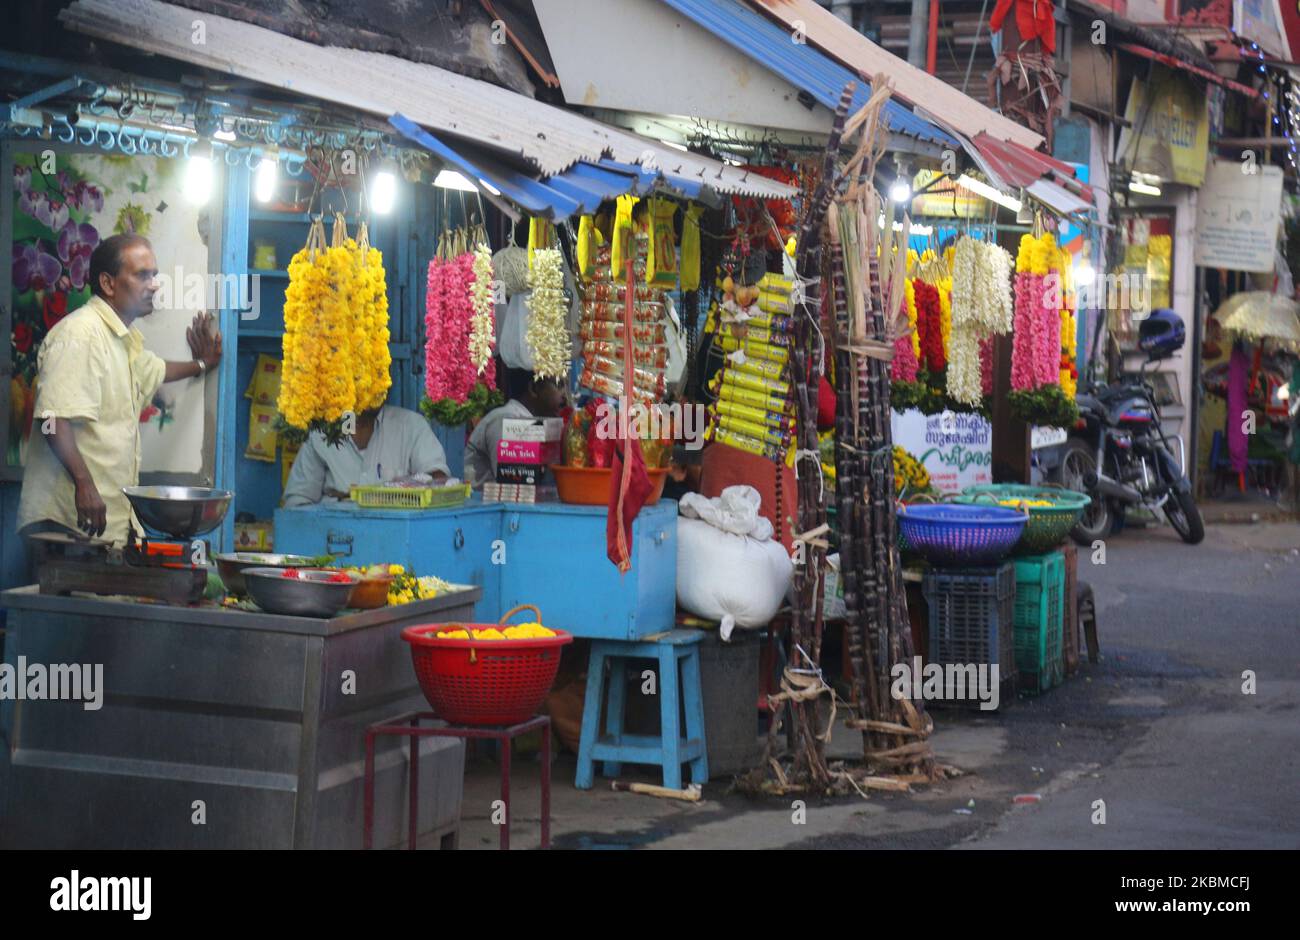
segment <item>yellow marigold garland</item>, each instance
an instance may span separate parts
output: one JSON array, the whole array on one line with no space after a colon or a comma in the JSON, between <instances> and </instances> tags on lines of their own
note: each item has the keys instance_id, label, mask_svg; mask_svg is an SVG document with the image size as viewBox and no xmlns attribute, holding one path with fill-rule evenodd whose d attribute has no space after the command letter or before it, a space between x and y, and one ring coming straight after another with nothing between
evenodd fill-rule
<instances>
[{"instance_id":1,"label":"yellow marigold garland","mask_svg":"<svg viewBox=\"0 0 1300 940\"><path fill-rule=\"evenodd\" d=\"M288 425L300 429L338 422L345 415L381 405L391 385L387 295L381 252L369 246L363 225L360 244L349 238L326 249L322 225L316 221L309 236L308 244L291 258L285 299L282 378L278 407Z\"/></svg>"}]
</instances>

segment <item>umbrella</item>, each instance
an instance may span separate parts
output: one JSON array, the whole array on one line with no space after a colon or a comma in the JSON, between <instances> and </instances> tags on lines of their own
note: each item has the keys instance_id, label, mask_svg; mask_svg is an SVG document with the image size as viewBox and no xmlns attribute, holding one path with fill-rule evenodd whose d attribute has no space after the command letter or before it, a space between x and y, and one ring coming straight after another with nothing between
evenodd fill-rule
<instances>
[{"instance_id":1,"label":"umbrella","mask_svg":"<svg viewBox=\"0 0 1300 940\"><path fill-rule=\"evenodd\" d=\"M1222 304L1214 315L1229 338L1255 343L1267 340L1292 352L1300 352L1300 305L1289 298L1263 291L1237 293Z\"/></svg>"}]
</instances>

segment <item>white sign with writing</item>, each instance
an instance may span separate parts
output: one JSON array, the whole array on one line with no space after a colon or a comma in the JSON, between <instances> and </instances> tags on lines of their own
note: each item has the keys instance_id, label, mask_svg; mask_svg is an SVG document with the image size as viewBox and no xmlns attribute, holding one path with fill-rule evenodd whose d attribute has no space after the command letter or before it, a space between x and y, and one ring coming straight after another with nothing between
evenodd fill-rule
<instances>
[{"instance_id":1,"label":"white sign with writing","mask_svg":"<svg viewBox=\"0 0 1300 940\"><path fill-rule=\"evenodd\" d=\"M902 413L894 411L892 417L894 443L904 448L924 465L936 489L943 494L958 493L967 486L992 483L991 425L979 415L948 412L927 416L913 409Z\"/></svg>"},{"instance_id":2,"label":"white sign with writing","mask_svg":"<svg viewBox=\"0 0 1300 940\"><path fill-rule=\"evenodd\" d=\"M1195 247L1195 264L1240 271L1268 273L1273 271L1279 223L1284 171L1280 167L1235 161L1216 160L1211 163L1206 180L1199 193Z\"/></svg>"}]
</instances>

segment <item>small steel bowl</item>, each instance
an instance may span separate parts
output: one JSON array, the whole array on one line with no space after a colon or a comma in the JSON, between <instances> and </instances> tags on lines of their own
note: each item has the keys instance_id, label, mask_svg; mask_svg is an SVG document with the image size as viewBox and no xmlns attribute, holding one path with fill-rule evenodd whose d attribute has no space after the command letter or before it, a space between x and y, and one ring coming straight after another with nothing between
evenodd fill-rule
<instances>
[{"instance_id":1,"label":"small steel bowl","mask_svg":"<svg viewBox=\"0 0 1300 940\"><path fill-rule=\"evenodd\" d=\"M122 488L142 524L177 539L187 539L210 532L222 523L234 494L229 491L199 487L171 486L132 486Z\"/></svg>"},{"instance_id":2,"label":"small steel bowl","mask_svg":"<svg viewBox=\"0 0 1300 940\"><path fill-rule=\"evenodd\" d=\"M326 579L341 572L321 569L289 569L264 567L244 569L243 574L249 593L258 606L268 613L321 618L332 617L348 605L350 595L361 579L359 575L346 571L349 581L333 583ZM286 570L297 570L299 577L285 577Z\"/></svg>"},{"instance_id":3,"label":"small steel bowl","mask_svg":"<svg viewBox=\"0 0 1300 940\"><path fill-rule=\"evenodd\" d=\"M243 572L249 568L258 567L283 569L288 568L307 568L312 566L313 558L309 556L285 554L249 552L232 552L213 555L221 579L230 594L248 594Z\"/></svg>"}]
</instances>

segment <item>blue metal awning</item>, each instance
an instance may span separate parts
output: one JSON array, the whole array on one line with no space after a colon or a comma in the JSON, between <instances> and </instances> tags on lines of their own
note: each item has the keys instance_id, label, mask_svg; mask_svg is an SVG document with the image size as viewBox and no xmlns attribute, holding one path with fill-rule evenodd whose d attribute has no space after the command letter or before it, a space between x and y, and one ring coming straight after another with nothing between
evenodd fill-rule
<instances>
[{"instance_id":1,"label":"blue metal awning","mask_svg":"<svg viewBox=\"0 0 1300 940\"><path fill-rule=\"evenodd\" d=\"M833 110L837 107L845 85L852 80L857 84L851 109L855 111L865 105L871 94L870 84L806 42L797 42L789 32L737 0L660 0L755 61L809 94L819 103ZM960 149L959 141L933 123L914 114L899 102L890 100L884 110L884 117L890 131L924 141Z\"/></svg>"},{"instance_id":2,"label":"blue metal awning","mask_svg":"<svg viewBox=\"0 0 1300 940\"><path fill-rule=\"evenodd\" d=\"M655 191L664 191L689 199L700 199L707 188L700 180L660 172L648 164L637 165L602 157L598 162L580 161L564 172L543 178L509 167L486 155L467 155L467 148L454 148L403 115L395 113L388 121L403 136L428 150L477 184L489 186L530 215L557 222L575 215L593 214L603 202L624 194L645 195Z\"/></svg>"}]
</instances>

